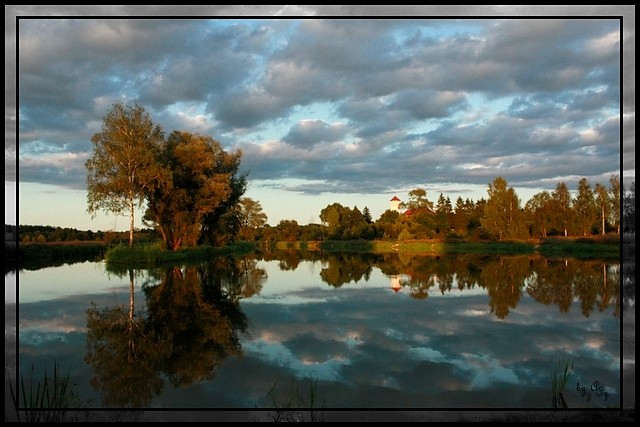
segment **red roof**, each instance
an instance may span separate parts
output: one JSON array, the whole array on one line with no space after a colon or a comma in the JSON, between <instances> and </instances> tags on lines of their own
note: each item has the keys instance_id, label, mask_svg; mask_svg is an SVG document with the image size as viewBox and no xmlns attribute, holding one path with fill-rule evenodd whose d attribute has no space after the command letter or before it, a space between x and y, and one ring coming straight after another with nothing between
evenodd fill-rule
<instances>
[{"instance_id":1,"label":"red roof","mask_svg":"<svg viewBox=\"0 0 640 427\"><path fill-rule=\"evenodd\" d=\"M390 200L393 201L402 201L396 196L395 196Z\"/></svg>"}]
</instances>

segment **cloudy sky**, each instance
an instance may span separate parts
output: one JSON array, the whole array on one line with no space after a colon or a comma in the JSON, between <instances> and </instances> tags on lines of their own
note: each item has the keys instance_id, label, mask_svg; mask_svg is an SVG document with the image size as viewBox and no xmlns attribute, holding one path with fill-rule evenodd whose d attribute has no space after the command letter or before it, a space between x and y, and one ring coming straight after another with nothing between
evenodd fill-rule
<instances>
[{"instance_id":1,"label":"cloudy sky","mask_svg":"<svg viewBox=\"0 0 640 427\"><path fill-rule=\"evenodd\" d=\"M406 201L409 190L423 187L432 202L442 193L452 200L487 197L487 185L500 175L516 190L523 204L534 194L565 182L573 191L581 178L608 186L611 175L618 174L626 185L635 179L635 6L521 7L364 7L356 9L335 6L193 7L137 7L5 6L5 155L6 223L16 223L16 180L20 224L47 225L85 229L127 229L128 218L102 214L92 220L86 211L86 159L91 156L91 136L100 130L103 118L114 102L142 105L166 134L180 129L212 136L228 150L243 150L242 169L249 172L248 196L260 202L272 226L287 218L303 224L319 221L319 211L333 202L370 209L375 220L387 209L394 194Z\"/></svg>"}]
</instances>

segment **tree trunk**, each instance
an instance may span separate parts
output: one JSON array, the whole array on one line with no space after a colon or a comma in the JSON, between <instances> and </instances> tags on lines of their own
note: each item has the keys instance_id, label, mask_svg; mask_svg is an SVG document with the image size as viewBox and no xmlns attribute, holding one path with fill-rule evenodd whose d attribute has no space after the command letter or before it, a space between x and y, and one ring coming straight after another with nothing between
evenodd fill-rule
<instances>
[{"instance_id":1,"label":"tree trunk","mask_svg":"<svg viewBox=\"0 0 640 427\"><path fill-rule=\"evenodd\" d=\"M128 360L131 364L135 359L135 342L133 338L133 324L134 302L134 276L133 269L129 269L130 289L129 308L128 331L128 346L129 344Z\"/></svg>"},{"instance_id":2,"label":"tree trunk","mask_svg":"<svg viewBox=\"0 0 640 427\"><path fill-rule=\"evenodd\" d=\"M132 197L131 196L129 200L130 216L130 220L129 241L129 247L133 246L134 223L134 209L135 207L134 202Z\"/></svg>"}]
</instances>

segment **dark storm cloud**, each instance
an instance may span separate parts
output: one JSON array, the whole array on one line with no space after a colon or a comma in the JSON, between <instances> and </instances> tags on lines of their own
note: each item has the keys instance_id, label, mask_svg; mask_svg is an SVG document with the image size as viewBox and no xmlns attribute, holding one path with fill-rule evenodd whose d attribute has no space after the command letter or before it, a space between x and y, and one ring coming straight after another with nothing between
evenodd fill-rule
<instances>
[{"instance_id":1,"label":"dark storm cloud","mask_svg":"<svg viewBox=\"0 0 640 427\"><path fill-rule=\"evenodd\" d=\"M622 65L634 67L633 28L626 25L621 42L618 19L511 19L508 7L483 9L483 14L497 14L495 19L335 19L319 20L219 19L230 7L166 7L143 19L74 19L69 13L90 10L89 15L135 13L145 8L132 6L84 8L58 7L47 13L34 7L15 7L14 14L59 14L65 19L19 20L20 179L82 187L84 180L80 165L90 155L90 137L100 129L102 117L114 101L140 102L167 133L178 128L210 134L227 146L243 148L244 165L254 179L302 178L313 182L291 184L290 190L318 191L317 180L328 180L325 189L368 193L421 185L425 176L447 182L486 184L486 180L501 174L513 185L548 186L550 178L563 177L576 182L581 176L602 177L622 166L614 153L621 143L613 116L619 115L621 78L620 43L632 59ZM624 168L634 174L635 116L632 99L625 89L623 104L630 106L622 125ZM337 15L349 7L267 6L235 9L241 17L262 10L272 14ZM14 156L15 100L5 91L5 165L11 175L10 157ZM179 10L214 19L154 19ZM5 47L15 50L15 21L7 31ZM399 171L392 182L378 174L381 170ZM399 16L414 9L409 7L395 10ZM66 166L61 151L71 153ZM369 9L372 16L388 7ZM593 13L607 9L585 8Z\"/></svg>"}]
</instances>

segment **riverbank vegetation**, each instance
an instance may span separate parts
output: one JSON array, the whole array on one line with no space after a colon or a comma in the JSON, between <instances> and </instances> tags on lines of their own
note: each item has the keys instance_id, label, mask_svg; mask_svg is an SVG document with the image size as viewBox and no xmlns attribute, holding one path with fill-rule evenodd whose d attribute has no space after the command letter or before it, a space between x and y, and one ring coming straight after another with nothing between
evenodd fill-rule
<instances>
[{"instance_id":1,"label":"riverbank vegetation","mask_svg":"<svg viewBox=\"0 0 640 427\"><path fill-rule=\"evenodd\" d=\"M88 188L88 212L93 215L99 210L131 217L128 232L104 231L95 232L44 226L21 225L12 239L28 248L32 243L91 242L105 246L113 259L131 259L140 256L145 262L199 256L194 250L207 254L214 248L224 251L237 250L236 242L250 242L258 247L272 247L279 243L329 250L400 251L430 253L448 253L489 250L493 252L518 253L537 251L551 255L612 254L617 241L619 257L621 235L635 233L635 182L625 189L617 175L612 175L606 183L592 183L582 177L572 193L564 182L558 182L553 191L543 191L524 202L502 176L488 183L487 197L475 201L459 197L453 202L442 193L435 198L421 187L409 191L407 202L394 198L389 208L375 220L366 205L362 210L337 203L329 204L318 213L320 222L302 225L291 219L284 219L274 226L270 225L259 201L244 196L249 173L241 173L242 151L227 152L213 137L175 130L166 137L142 106L127 107L117 102L105 116L101 131L92 136L93 154L86 163ZM134 229L134 206L145 207L142 230ZM143 247L125 254L120 246L134 247L134 242ZM28 249L29 257L38 255L38 249ZM165 256L162 251L177 252Z\"/></svg>"}]
</instances>

